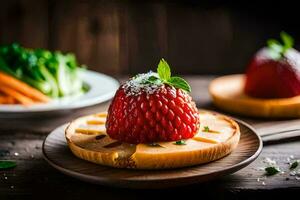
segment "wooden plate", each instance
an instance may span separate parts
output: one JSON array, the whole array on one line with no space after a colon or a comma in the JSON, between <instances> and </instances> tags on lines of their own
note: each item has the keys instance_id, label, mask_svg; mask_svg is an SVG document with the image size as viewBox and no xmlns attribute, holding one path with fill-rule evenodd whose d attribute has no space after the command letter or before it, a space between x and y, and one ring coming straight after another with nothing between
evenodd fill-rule
<instances>
[{"instance_id":1,"label":"wooden plate","mask_svg":"<svg viewBox=\"0 0 300 200\"><path fill-rule=\"evenodd\" d=\"M217 78L211 82L209 87L209 91L212 97L214 104L221 109L228 112L242 115L255 117L274 118L281 118L300 117L300 96L289 98L268 99L264 99L254 98L248 96L243 92L245 81L245 75L241 74L237 74L231 75L224 76Z\"/></svg>"},{"instance_id":2,"label":"wooden plate","mask_svg":"<svg viewBox=\"0 0 300 200\"><path fill-rule=\"evenodd\" d=\"M130 188L162 188L178 186L207 181L222 176L235 172L246 166L256 159L262 150L262 142L260 138L252 128L243 122L237 120L238 123L241 129L241 137L238 147L229 155L223 158L213 162L192 167L168 170L145 170L119 169L107 167L91 163L80 159L74 156L69 149L66 142L64 132L66 125L61 126L50 133L43 143L43 151L44 157L48 163L58 170L65 174L79 179L85 181L98 184L112 186Z\"/></svg>"}]
</instances>

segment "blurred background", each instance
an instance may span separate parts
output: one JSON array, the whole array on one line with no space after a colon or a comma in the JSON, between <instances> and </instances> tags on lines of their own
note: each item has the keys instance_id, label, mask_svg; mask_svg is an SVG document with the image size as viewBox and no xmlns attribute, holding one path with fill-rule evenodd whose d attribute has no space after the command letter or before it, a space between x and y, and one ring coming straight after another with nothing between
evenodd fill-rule
<instances>
[{"instance_id":1,"label":"blurred background","mask_svg":"<svg viewBox=\"0 0 300 200\"><path fill-rule=\"evenodd\" d=\"M38 47L75 53L80 63L85 64L91 69L113 75L128 74L133 74L155 69L160 58L165 58L177 74L226 74L243 72L251 56L261 47L265 44L266 39L273 37L278 38L280 30L284 30L296 38L296 49L300 40L300 23L297 16L297 5L291 1L281 1L277 4L271 1L244 1L190 0L164 1L90 0L8 0L0 2L0 44L5 44L13 42L17 42L27 47L39 48Z\"/></svg>"}]
</instances>

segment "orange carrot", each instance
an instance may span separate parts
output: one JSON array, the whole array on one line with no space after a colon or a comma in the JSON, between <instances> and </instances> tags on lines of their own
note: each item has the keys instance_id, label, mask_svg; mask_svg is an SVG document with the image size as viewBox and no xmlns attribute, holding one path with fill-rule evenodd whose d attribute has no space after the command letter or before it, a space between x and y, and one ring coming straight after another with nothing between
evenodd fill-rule
<instances>
[{"instance_id":1,"label":"orange carrot","mask_svg":"<svg viewBox=\"0 0 300 200\"><path fill-rule=\"evenodd\" d=\"M21 81L15 78L4 73L0 72L0 88L4 85L18 92L19 93L21 93L26 96L38 101L44 102L48 102L49 100L49 98L45 95L36 89Z\"/></svg>"},{"instance_id":2,"label":"orange carrot","mask_svg":"<svg viewBox=\"0 0 300 200\"><path fill-rule=\"evenodd\" d=\"M1 85L0 90L1 91L5 94L10 96L17 100L19 102L24 105L30 105L34 104L34 101L31 99L16 91L8 87Z\"/></svg>"},{"instance_id":3,"label":"orange carrot","mask_svg":"<svg viewBox=\"0 0 300 200\"><path fill-rule=\"evenodd\" d=\"M13 97L9 96L0 96L0 104L14 104L15 103L15 99Z\"/></svg>"}]
</instances>

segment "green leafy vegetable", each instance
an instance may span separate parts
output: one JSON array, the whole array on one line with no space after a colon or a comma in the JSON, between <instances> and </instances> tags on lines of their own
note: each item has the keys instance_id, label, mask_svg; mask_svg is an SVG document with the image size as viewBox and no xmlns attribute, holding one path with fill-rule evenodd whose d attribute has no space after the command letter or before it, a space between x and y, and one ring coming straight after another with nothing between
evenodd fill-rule
<instances>
[{"instance_id":1,"label":"green leafy vegetable","mask_svg":"<svg viewBox=\"0 0 300 200\"><path fill-rule=\"evenodd\" d=\"M271 167L266 167L265 170L267 176L271 176L276 174L280 172L279 168L278 167L270 166Z\"/></svg>"},{"instance_id":2,"label":"green leafy vegetable","mask_svg":"<svg viewBox=\"0 0 300 200\"><path fill-rule=\"evenodd\" d=\"M294 161L294 162L290 164L290 169L294 169L298 167L299 163L299 161Z\"/></svg>"},{"instance_id":3,"label":"green leafy vegetable","mask_svg":"<svg viewBox=\"0 0 300 200\"><path fill-rule=\"evenodd\" d=\"M157 71L159 78L162 82L172 86L176 88L179 88L188 92L191 92L191 88L187 82L183 79L179 77L171 77L171 71L169 66L167 62L163 59L161 59L158 65Z\"/></svg>"},{"instance_id":4,"label":"green leafy vegetable","mask_svg":"<svg viewBox=\"0 0 300 200\"><path fill-rule=\"evenodd\" d=\"M267 42L267 43L269 50L270 55L273 59L277 60L283 58L287 50L293 47L294 43L294 41L292 37L285 32L281 32L280 35L282 42L281 44L278 40L273 39L269 39Z\"/></svg>"},{"instance_id":5,"label":"green leafy vegetable","mask_svg":"<svg viewBox=\"0 0 300 200\"><path fill-rule=\"evenodd\" d=\"M210 130L208 126L204 126L203 129L204 132L209 132Z\"/></svg>"},{"instance_id":6,"label":"green leafy vegetable","mask_svg":"<svg viewBox=\"0 0 300 200\"><path fill-rule=\"evenodd\" d=\"M16 167L16 162L12 161L7 161L4 160L0 161L0 170L12 168Z\"/></svg>"},{"instance_id":7,"label":"green leafy vegetable","mask_svg":"<svg viewBox=\"0 0 300 200\"><path fill-rule=\"evenodd\" d=\"M13 43L14 44L0 46L0 70L34 87L43 93L53 98L82 94L84 91L84 84L79 76L79 71L84 69L78 65L75 57L72 53L64 54L58 51L53 52L43 49L28 49L21 46L19 44Z\"/></svg>"},{"instance_id":8,"label":"green leafy vegetable","mask_svg":"<svg viewBox=\"0 0 300 200\"><path fill-rule=\"evenodd\" d=\"M178 145L186 145L186 142L183 140L178 140L180 141L176 141L175 144Z\"/></svg>"}]
</instances>

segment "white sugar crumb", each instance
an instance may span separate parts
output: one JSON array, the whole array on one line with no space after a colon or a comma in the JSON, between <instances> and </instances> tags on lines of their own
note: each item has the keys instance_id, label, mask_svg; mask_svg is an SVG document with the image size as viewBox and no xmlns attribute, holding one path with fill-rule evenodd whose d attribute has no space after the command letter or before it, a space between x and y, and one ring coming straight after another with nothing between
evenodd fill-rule
<instances>
[{"instance_id":1,"label":"white sugar crumb","mask_svg":"<svg viewBox=\"0 0 300 200\"><path fill-rule=\"evenodd\" d=\"M293 170L288 174L291 176L295 178L295 180L299 181L300 179L300 169L298 170Z\"/></svg>"},{"instance_id":2,"label":"white sugar crumb","mask_svg":"<svg viewBox=\"0 0 300 200\"><path fill-rule=\"evenodd\" d=\"M262 185L266 185L266 184L263 180Z\"/></svg>"},{"instance_id":3,"label":"white sugar crumb","mask_svg":"<svg viewBox=\"0 0 300 200\"><path fill-rule=\"evenodd\" d=\"M145 92L147 94L152 94L159 89L162 84L162 83L159 82L154 84L147 84L147 80L152 76L158 77L157 73L150 71L150 72L137 75L136 77L132 78L128 81L122 86L125 90L127 96L135 96L139 95L143 92Z\"/></svg>"},{"instance_id":4,"label":"white sugar crumb","mask_svg":"<svg viewBox=\"0 0 300 200\"><path fill-rule=\"evenodd\" d=\"M293 176L297 175L297 172L294 170L290 172L290 176Z\"/></svg>"},{"instance_id":5,"label":"white sugar crumb","mask_svg":"<svg viewBox=\"0 0 300 200\"><path fill-rule=\"evenodd\" d=\"M267 157L262 161L265 163L269 166L276 166L277 165L276 161L271 159Z\"/></svg>"},{"instance_id":6,"label":"white sugar crumb","mask_svg":"<svg viewBox=\"0 0 300 200\"><path fill-rule=\"evenodd\" d=\"M19 153L15 152L14 154L15 156L19 156Z\"/></svg>"},{"instance_id":7,"label":"white sugar crumb","mask_svg":"<svg viewBox=\"0 0 300 200\"><path fill-rule=\"evenodd\" d=\"M263 167L258 167L254 169L257 171L264 171L266 169Z\"/></svg>"}]
</instances>

